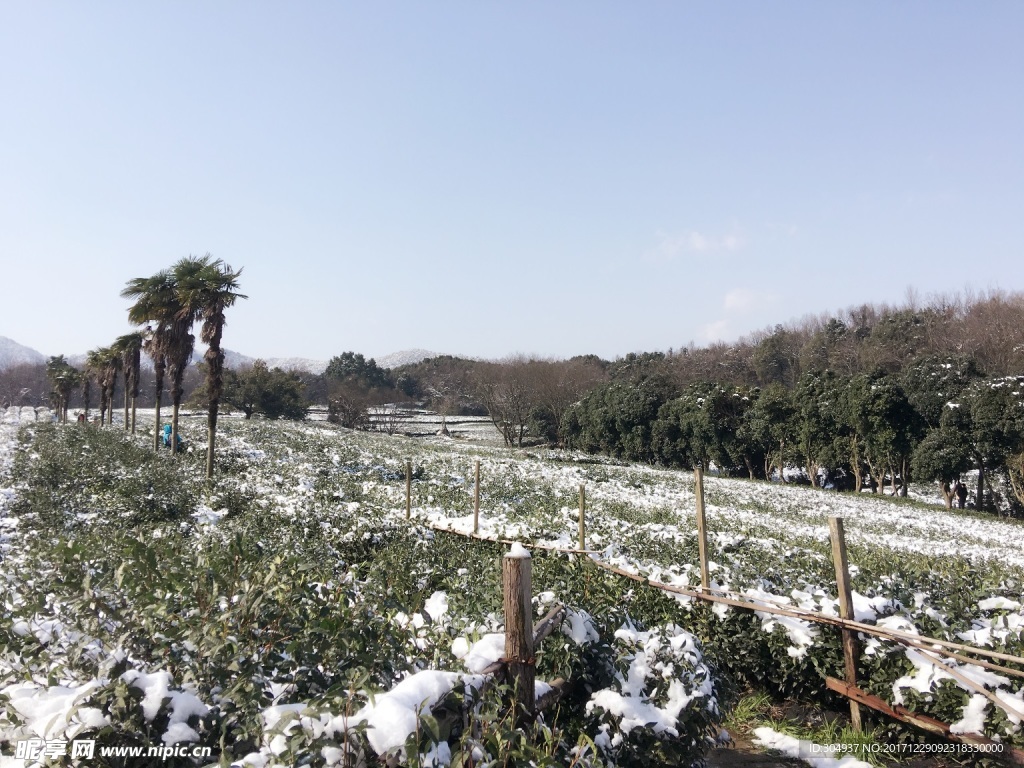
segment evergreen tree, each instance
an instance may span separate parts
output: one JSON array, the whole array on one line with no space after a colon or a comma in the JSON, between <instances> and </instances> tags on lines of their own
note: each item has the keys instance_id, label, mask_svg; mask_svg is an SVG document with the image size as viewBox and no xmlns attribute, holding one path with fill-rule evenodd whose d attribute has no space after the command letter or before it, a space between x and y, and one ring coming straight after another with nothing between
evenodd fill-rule
<instances>
[{"instance_id":1,"label":"evergreen tree","mask_svg":"<svg viewBox=\"0 0 1024 768\"><path fill-rule=\"evenodd\" d=\"M777 382L764 388L756 397L750 408L745 412L743 421L738 430L743 440L751 446L751 453L762 456L764 477L770 478L773 467L777 467L780 481L784 481L784 468L790 460L798 462L802 459L796 451L797 441L797 413L792 392Z\"/></svg>"},{"instance_id":2,"label":"evergreen tree","mask_svg":"<svg viewBox=\"0 0 1024 768\"><path fill-rule=\"evenodd\" d=\"M251 368L238 371L226 370L223 393L223 401L244 413L247 420L257 413L271 419L285 419L300 420L304 418L306 409L302 397L302 382L298 376L278 368L269 369L264 360L256 360Z\"/></svg>"}]
</instances>

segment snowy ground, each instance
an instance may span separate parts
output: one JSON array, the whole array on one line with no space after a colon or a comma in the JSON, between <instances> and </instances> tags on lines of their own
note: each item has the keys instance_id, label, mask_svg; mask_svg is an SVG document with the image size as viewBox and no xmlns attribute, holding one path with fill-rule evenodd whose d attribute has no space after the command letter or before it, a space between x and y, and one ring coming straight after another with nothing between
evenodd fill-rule
<instances>
[{"instance_id":1,"label":"snowy ground","mask_svg":"<svg viewBox=\"0 0 1024 768\"><path fill-rule=\"evenodd\" d=\"M492 444L437 437L413 439L347 431L318 423L272 423L225 419L219 449L241 465L238 475L271 513L303 523L314 498L333 498L335 513L313 524L340 527L353 516L400 522L405 516L404 461L414 462L413 505L415 520L462 531L472 530L473 466L481 462L481 533L536 544L576 546L578 487L586 485L588 545L606 560L680 586L696 584L693 475L543 449L514 451ZM1022 526L1014 521L945 511L936 496L928 506L863 494L858 496L788 485L709 477L705 481L714 581L735 591L784 601L834 614L835 588L828 555L828 517L844 516L850 549L858 618L913 630L922 622L957 625L959 639L999 649L1019 649L1024 623L1024 551L1020 548ZM18 426L36 420L35 412L7 412L0 421L0 556L5 577L13 583L17 565L18 525L5 511L15 492L1 480L13 457ZM910 671L893 684L891 699L897 703L912 691L930 698L947 676L919 654L907 651L903 663ZM1024 713L1024 698L1019 683L960 664L960 670L984 682L1012 711L999 725L1006 737L1018 733ZM913 581L954 561L998 576L998 580L958 585L956 600L930 581ZM21 699L26 712L38 712L30 697L65 713L83 692L71 685L50 689L37 685L32 689L7 687L7 697ZM781 622L765 615L761 628L768 633L781 626L789 641L789 655L797 660L814 649L820 630L798 620ZM967 696L956 727L966 732L981 730L994 709L984 696ZM467 661L465 675L425 678L409 685L417 696L458 684L474 686L480 665ZM178 690L184 712L207 704L190 698L169 679L138 670L128 683L146 691ZM215 537L223 512L212 507L195 510L201 535ZM452 650L460 658L493 658L494 652L468 642ZM193 445L204 444L201 421L186 420L182 430ZM53 634L54 625L24 616L26 632ZM287 711L271 708L266 713L268 732ZM568 634L578 640L586 637L585 622L579 618ZM250 764L275 754L271 743ZM443 615L440 595L434 610ZM869 643L868 653L884 653ZM404 700L396 687L393 700Z\"/></svg>"}]
</instances>

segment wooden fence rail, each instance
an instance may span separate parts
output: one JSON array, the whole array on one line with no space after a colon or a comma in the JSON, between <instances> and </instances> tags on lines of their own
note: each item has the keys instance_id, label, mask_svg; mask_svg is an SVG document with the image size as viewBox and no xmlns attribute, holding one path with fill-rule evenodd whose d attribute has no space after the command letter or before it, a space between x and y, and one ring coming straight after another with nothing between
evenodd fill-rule
<instances>
[{"instance_id":1,"label":"wooden fence rail","mask_svg":"<svg viewBox=\"0 0 1024 768\"><path fill-rule=\"evenodd\" d=\"M851 724L860 730L860 704L950 740L971 744L995 744L984 736L952 733L949 726L934 719L891 706L857 687L857 634L866 634L916 650L969 691L981 695L1014 718L1024 719L1024 714L946 662L951 659L1022 679L1024 671L1006 666L1007 662L1024 668L1024 657L856 621L854 617L843 518L828 518L839 600L839 616L826 614L765 597L754 598L711 586L702 469L695 470L696 521L701 587L688 588L662 583L598 559L603 551L586 548L586 504L585 485L579 486L579 548L529 544L479 533L480 462L475 466L474 520L473 533L430 523L430 529L483 541L512 545L514 552L502 557L506 630L505 658L486 672L505 667L515 682L517 712L525 717L560 696L566 681L556 680L551 691L539 701L534 696L534 652L537 644L560 624L566 610L559 605L531 629L531 559L527 550L534 549L589 556L594 565L608 572L666 592L749 611L788 617L836 628L842 632L845 682L826 677L826 687L850 699ZM411 461L406 464L406 516L411 519ZM1015 763L1024 765L1024 750L1008 749L1006 753Z\"/></svg>"}]
</instances>

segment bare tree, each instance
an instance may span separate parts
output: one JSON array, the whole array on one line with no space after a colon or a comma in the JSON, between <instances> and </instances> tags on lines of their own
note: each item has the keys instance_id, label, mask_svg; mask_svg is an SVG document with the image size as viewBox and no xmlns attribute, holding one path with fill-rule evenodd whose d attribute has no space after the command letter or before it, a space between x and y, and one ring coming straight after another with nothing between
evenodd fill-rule
<instances>
[{"instance_id":1,"label":"bare tree","mask_svg":"<svg viewBox=\"0 0 1024 768\"><path fill-rule=\"evenodd\" d=\"M365 393L356 387L340 384L331 388L328 403L328 421L350 429L366 429L370 427L369 406Z\"/></svg>"},{"instance_id":2,"label":"bare tree","mask_svg":"<svg viewBox=\"0 0 1024 768\"><path fill-rule=\"evenodd\" d=\"M586 357L578 357L565 361L530 360L526 364L527 381L533 407L530 414L539 428L543 428L545 439L560 445L564 442L562 423L565 412L587 392L606 378L605 370L600 361Z\"/></svg>"},{"instance_id":3,"label":"bare tree","mask_svg":"<svg viewBox=\"0 0 1024 768\"><path fill-rule=\"evenodd\" d=\"M483 363L476 370L477 392L495 426L502 435L506 446L522 446L531 411L536 399L530 368L532 362L520 356L506 359L498 363Z\"/></svg>"},{"instance_id":4,"label":"bare tree","mask_svg":"<svg viewBox=\"0 0 1024 768\"><path fill-rule=\"evenodd\" d=\"M0 409L15 406L25 406L40 407L45 405L50 387L47 379L46 368L45 364L19 364L0 371Z\"/></svg>"},{"instance_id":5,"label":"bare tree","mask_svg":"<svg viewBox=\"0 0 1024 768\"><path fill-rule=\"evenodd\" d=\"M432 406L442 417L442 433L447 434L446 420L450 416L458 414L465 408L473 405L472 400L477 391L475 372L480 363L449 356L441 356L421 362L421 367L425 369L422 374L424 392L429 398Z\"/></svg>"},{"instance_id":6,"label":"bare tree","mask_svg":"<svg viewBox=\"0 0 1024 768\"><path fill-rule=\"evenodd\" d=\"M392 402L388 402L372 407L373 417L373 424L377 431L383 432L389 435L393 435L397 433L402 421L401 412L398 403Z\"/></svg>"}]
</instances>

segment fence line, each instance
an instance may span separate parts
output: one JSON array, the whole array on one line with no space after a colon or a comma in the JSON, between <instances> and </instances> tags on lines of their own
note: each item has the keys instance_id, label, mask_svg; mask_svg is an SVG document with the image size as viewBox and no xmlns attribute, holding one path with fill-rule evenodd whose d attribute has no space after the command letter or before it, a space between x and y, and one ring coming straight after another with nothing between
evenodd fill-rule
<instances>
[{"instance_id":1,"label":"fence line","mask_svg":"<svg viewBox=\"0 0 1024 768\"><path fill-rule=\"evenodd\" d=\"M429 523L431 529L473 539L559 553L587 555L596 566L606 571L647 585L653 588L703 601L719 603L745 610L789 617L839 628L842 633L846 682L826 678L826 686L850 699L851 723L860 731L860 704L864 704L884 713L946 737L976 743L986 742L951 733L945 724L926 718L924 725L857 687L856 662L857 658L856 637L858 632L894 642L908 648L913 648L968 690L983 696L1012 717L1024 719L1024 712L1017 710L941 659L940 656L1024 679L1024 672L982 660L963 656L959 651L1024 666L1024 657L1008 654L857 621L853 617L852 598L842 517L830 517L829 524L840 606L839 617L787 604L771 598L748 598L738 593L710 587L702 472L699 468L695 471L698 539L701 585L698 589L689 589L663 583L602 561L597 557L604 552L585 548L585 486L581 484L579 490L579 548L529 544L479 533L479 461L476 466L476 480L473 533ZM410 468L407 463L406 515L411 518ZM1011 749L1011 756L1016 762L1024 763L1024 751ZM530 646L520 646L516 640L516 648L532 647L531 639L517 631ZM532 680L526 685L532 690Z\"/></svg>"},{"instance_id":2,"label":"fence line","mask_svg":"<svg viewBox=\"0 0 1024 768\"><path fill-rule=\"evenodd\" d=\"M690 589L656 581L595 559L594 563L597 567L658 589L704 601L722 603L736 608L800 619L866 634L924 650L936 652L935 646L950 646L988 656L994 656L1024 666L1024 657L1009 655L921 635L917 635L861 622L782 603L765 597L750 598L741 594L724 590L710 590ZM964 661L1018 677L1024 678L1024 672L941 650L942 655Z\"/></svg>"},{"instance_id":3,"label":"fence line","mask_svg":"<svg viewBox=\"0 0 1024 768\"><path fill-rule=\"evenodd\" d=\"M656 581L638 573L634 573L592 557L591 561L599 568L661 590L708 602L716 602L742 609L801 619L842 629L852 630L925 650L936 650L933 646L942 646L1003 660L1024 666L1024 657L1012 655L944 640L865 623L799 607L766 597L750 598L739 593L718 589L687 588ZM566 554L601 555L603 550L580 549L532 543L469 532L428 522L425 528L477 540L509 545L520 542L525 548ZM1014 669L966 657L943 650L943 655L1024 679L1024 671Z\"/></svg>"}]
</instances>

